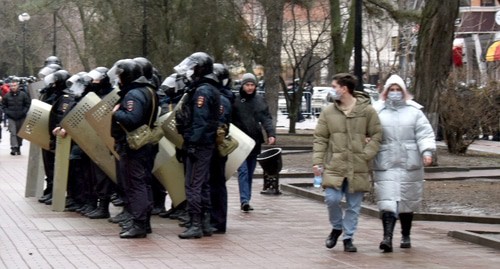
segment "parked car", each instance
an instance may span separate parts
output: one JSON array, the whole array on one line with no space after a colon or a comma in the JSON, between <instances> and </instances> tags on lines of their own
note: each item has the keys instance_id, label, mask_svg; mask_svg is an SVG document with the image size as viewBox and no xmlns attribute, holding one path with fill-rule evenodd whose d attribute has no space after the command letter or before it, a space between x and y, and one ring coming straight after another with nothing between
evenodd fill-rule
<instances>
[{"instance_id":1,"label":"parked car","mask_svg":"<svg viewBox=\"0 0 500 269\"><path fill-rule=\"evenodd\" d=\"M315 116L319 116L319 115L324 107L328 105L329 103L327 99L328 93L333 88L329 87L320 86L316 86L314 87L313 88L313 92L311 100L311 104L312 112Z\"/></svg>"},{"instance_id":2,"label":"parked car","mask_svg":"<svg viewBox=\"0 0 500 269\"><path fill-rule=\"evenodd\" d=\"M288 111L286 101L283 92L279 92L278 105L278 110L283 114L288 114ZM302 113L306 113L307 110L306 101L304 97L302 97L301 108Z\"/></svg>"}]
</instances>

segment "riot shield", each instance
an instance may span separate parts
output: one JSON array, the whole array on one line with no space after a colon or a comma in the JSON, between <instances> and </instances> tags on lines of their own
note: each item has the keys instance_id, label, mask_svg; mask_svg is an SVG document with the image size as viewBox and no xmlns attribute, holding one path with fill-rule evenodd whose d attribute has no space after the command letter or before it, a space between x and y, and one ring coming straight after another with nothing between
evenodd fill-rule
<instances>
[{"instance_id":1,"label":"riot shield","mask_svg":"<svg viewBox=\"0 0 500 269\"><path fill-rule=\"evenodd\" d=\"M95 93L91 92L86 94L69 113L65 116L61 122L61 126L70 134L72 138L89 157L94 163L102 169L102 171L116 183L117 182L115 158L106 146L103 140L85 118L85 114L92 108L100 102L101 100Z\"/></svg>"},{"instance_id":2,"label":"riot shield","mask_svg":"<svg viewBox=\"0 0 500 269\"><path fill-rule=\"evenodd\" d=\"M111 127L112 111L115 105L119 100L120 98L118 94L119 90L115 89L108 94L98 103L88 110L85 114L85 118L98 135L104 142L105 146L112 152L115 158L119 159L119 156L114 149L114 139L111 135Z\"/></svg>"},{"instance_id":3,"label":"riot shield","mask_svg":"<svg viewBox=\"0 0 500 269\"><path fill-rule=\"evenodd\" d=\"M226 164L225 175L227 180L233 175L238 168L243 162L250 153L255 145L255 141L238 128L235 125L231 124L229 130L229 134L238 141L239 145L232 153L228 155L228 160ZM182 136L178 134L175 125L175 113L185 99L186 93L181 100L177 105L173 111L169 113L167 119L163 122L162 127L166 138L178 148L182 148L183 140Z\"/></svg>"},{"instance_id":4,"label":"riot shield","mask_svg":"<svg viewBox=\"0 0 500 269\"><path fill-rule=\"evenodd\" d=\"M30 83L28 86L28 93L31 99L39 99L40 95L40 90L44 88L45 86L45 84L43 80L42 81L38 81L33 83Z\"/></svg>"},{"instance_id":5,"label":"riot shield","mask_svg":"<svg viewBox=\"0 0 500 269\"><path fill-rule=\"evenodd\" d=\"M37 145L46 150L50 150L50 138L49 123L50 111L52 106L44 102L34 99L31 103L27 116L22 125L17 135Z\"/></svg>"},{"instance_id":6,"label":"riot shield","mask_svg":"<svg viewBox=\"0 0 500 269\"><path fill-rule=\"evenodd\" d=\"M161 126L163 130L165 137L171 142L178 148L182 148L183 141L183 137L177 132L177 129L175 123L175 115L176 111L180 109L182 105L186 100L189 94L185 93L177 104L172 111L168 113L168 116Z\"/></svg>"},{"instance_id":7,"label":"riot shield","mask_svg":"<svg viewBox=\"0 0 500 269\"><path fill-rule=\"evenodd\" d=\"M69 161L71 146L71 137L72 136L68 135L64 138L57 136L56 139L55 162L53 189L52 208L53 211L61 212L65 210L66 194L68 177L69 165Z\"/></svg>"},{"instance_id":8,"label":"riot shield","mask_svg":"<svg viewBox=\"0 0 500 269\"><path fill-rule=\"evenodd\" d=\"M226 165L225 174L226 180L229 180L232 175L236 172L239 167L251 152L255 145L255 141L250 137L234 125L230 123L229 133L232 137L238 141L238 146L233 152L228 155L228 159Z\"/></svg>"},{"instance_id":9,"label":"riot shield","mask_svg":"<svg viewBox=\"0 0 500 269\"><path fill-rule=\"evenodd\" d=\"M175 156L176 152L174 144L163 137L159 143L159 150L156 156L154 167L152 171L154 175L166 189L173 203L173 207L177 206L186 199L185 192L185 181L183 164L178 162Z\"/></svg>"}]
</instances>

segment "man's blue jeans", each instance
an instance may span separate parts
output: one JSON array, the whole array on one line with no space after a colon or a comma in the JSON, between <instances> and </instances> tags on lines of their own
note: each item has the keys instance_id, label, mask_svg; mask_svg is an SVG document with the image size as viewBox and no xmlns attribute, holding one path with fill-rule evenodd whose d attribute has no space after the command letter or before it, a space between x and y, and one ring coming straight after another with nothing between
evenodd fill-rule
<instances>
[{"instance_id":1,"label":"man's blue jeans","mask_svg":"<svg viewBox=\"0 0 500 269\"><path fill-rule=\"evenodd\" d=\"M255 156L249 156L242 164L238 169L238 178L240 197L240 203L249 203L251 198L253 176L256 166L257 161Z\"/></svg>"},{"instance_id":2,"label":"man's blue jeans","mask_svg":"<svg viewBox=\"0 0 500 269\"><path fill-rule=\"evenodd\" d=\"M327 205L329 216L329 220L333 228L339 230L343 230L343 239L352 239L353 236L357 228L359 214L364 193L362 192L348 193L348 181L345 179L340 190L332 188L325 188L325 202ZM345 194L347 207L344 214L340 202Z\"/></svg>"}]
</instances>

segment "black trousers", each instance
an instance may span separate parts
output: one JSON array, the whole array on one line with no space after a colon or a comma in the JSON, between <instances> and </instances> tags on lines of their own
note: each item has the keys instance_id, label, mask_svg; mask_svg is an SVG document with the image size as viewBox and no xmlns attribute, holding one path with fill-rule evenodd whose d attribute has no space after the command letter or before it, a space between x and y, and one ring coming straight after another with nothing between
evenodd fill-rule
<instances>
[{"instance_id":1,"label":"black trousers","mask_svg":"<svg viewBox=\"0 0 500 269\"><path fill-rule=\"evenodd\" d=\"M109 200L112 194L114 193L115 189L115 184L104 172L98 165L93 162L91 162L91 177L94 178L95 183L94 188L94 192L100 200L101 199Z\"/></svg>"},{"instance_id":2,"label":"black trousers","mask_svg":"<svg viewBox=\"0 0 500 269\"><path fill-rule=\"evenodd\" d=\"M185 182L186 196L188 212L192 215L200 215L201 213L210 211L210 188L209 184L210 166L211 161L215 146L216 145L206 145L196 147L196 158L188 157L186 159L186 169Z\"/></svg>"},{"instance_id":3,"label":"black trousers","mask_svg":"<svg viewBox=\"0 0 500 269\"><path fill-rule=\"evenodd\" d=\"M227 160L227 156L223 157L219 155L216 149L213 154L212 159L210 166L210 175L209 179L211 207L211 223L213 227L220 231L225 231L227 224L227 217L228 205L227 207L228 197L226 183L225 172L225 168Z\"/></svg>"},{"instance_id":4,"label":"black trousers","mask_svg":"<svg viewBox=\"0 0 500 269\"><path fill-rule=\"evenodd\" d=\"M134 219L138 221L145 221L149 219L151 211L153 207L153 197L151 185L152 177L152 170L157 150L153 149L158 146L147 145L138 150L127 149L123 152L120 153L119 169L121 173L122 186L128 201L128 209Z\"/></svg>"},{"instance_id":5,"label":"black trousers","mask_svg":"<svg viewBox=\"0 0 500 269\"><path fill-rule=\"evenodd\" d=\"M53 182L54 176L55 154L54 152L48 150L42 149L42 159L44 167L46 178L45 177L46 184L46 188L44 192L44 194L52 193Z\"/></svg>"}]
</instances>

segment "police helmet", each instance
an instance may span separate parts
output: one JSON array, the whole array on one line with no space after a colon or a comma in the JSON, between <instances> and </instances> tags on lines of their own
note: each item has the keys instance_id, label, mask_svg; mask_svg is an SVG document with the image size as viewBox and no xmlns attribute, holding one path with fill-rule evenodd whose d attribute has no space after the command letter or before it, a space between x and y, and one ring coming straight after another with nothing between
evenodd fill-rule
<instances>
[{"instance_id":1,"label":"police helmet","mask_svg":"<svg viewBox=\"0 0 500 269\"><path fill-rule=\"evenodd\" d=\"M70 77L70 75L68 71L64 70L59 70L55 72L51 74L50 74L44 78L45 85L51 87L53 86L58 89L62 89L66 88L66 82Z\"/></svg>"},{"instance_id":2,"label":"police helmet","mask_svg":"<svg viewBox=\"0 0 500 269\"><path fill-rule=\"evenodd\" d=\"M54 63L52 64L50 64L44 67L39 71L38 76L41 79L43 79L48 75L62 69L63 68L59 65Z\"/></svg>"},{"instance_id":3,"label":"police helmet","mask_svg":"<svg viewBox=\"0 0 500 269\"><path fill-rule=\"evenodd\" d=\"M47 66L51 64L56 64L60 66L61 66L61 63L58 57L54 56L50 56L47 58L46 59L44 63L44 66Z\"/></svg>"},{"instance_id":4,"label":"police helmet","mask_svg":"<svg viewBox=\"0 0 500 269\"><path fill-rule=\"evenodd\" d=\"M153 77L153 66L151 62L147 59L143 57L137 57L132 60L136 61L140 66L142 71L143 76L147 77L146 78L146 79L151 80Z\"/></svg>"},{"instance_id":5,"label":"police helmet","mask_svg":"<svg viewBox=\"0 0 500 269\"><path fill-rule=\"evenodd\" d=\"M204 52L197 52L192 54L181 62L181 63L174 68L178 74L183 75L190 79L200 78L213 73L213 60L211 56Z\"/></svg>"},{"instance_id":6,"label":"police helmet","mask_svg":"<svg viewBox=\"0 0 500 269\"><path fill-rule=\"evenodd\" d=\"M84 77L86 76L87 72L80 72L67 79L66 81L66 85L69 89L71 93L78 97L82 96L85 90L85 83Z\"/></svg>"},{"instance_id":7,"label":"police helmet","mask_svg":"<svg viewBox=\"0 0 500 269\"><path fill-rule=\"evenodd\" d=\"M129 84L135 80L142 76L142 72L141 67L137 62L131 59L123 59L116 62L113 66L107 73L110 79L110 81L114 81L119 80L120 85L125 85Z\"/></svg>"},{"instance_id":8,"label":"police helmet","mask_svg":"<svg viewBox=\"0 0 500 269\"><path fill-rule=\"evenodd\" d=\"M224 65L220 63L214 63L213 66L213 71L216 76L221 84L223 85L221 86L227 86L231 83L231 79L230 74L228 68Z\"/></svg>"}]
</instances>

